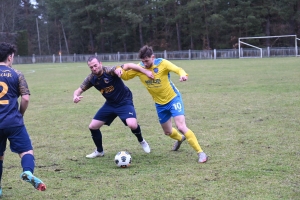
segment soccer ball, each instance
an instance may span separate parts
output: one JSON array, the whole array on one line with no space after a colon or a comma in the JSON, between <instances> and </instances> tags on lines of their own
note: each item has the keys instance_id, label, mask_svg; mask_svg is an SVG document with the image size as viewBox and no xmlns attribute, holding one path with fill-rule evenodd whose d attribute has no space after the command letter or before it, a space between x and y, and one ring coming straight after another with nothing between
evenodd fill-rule
<instances>
[{"instance_id":1,"label":"soccer ball","mask_svg":"<svg viewBox=\"0 0 300 200\"><path fill-rule=\"evenodd\" d=\"M125 168L130 166L131 162L132 159L130 154L126 151L121 151L117 153L115 157L115 162L118 167Z\"/></svg>"}]
</instances>

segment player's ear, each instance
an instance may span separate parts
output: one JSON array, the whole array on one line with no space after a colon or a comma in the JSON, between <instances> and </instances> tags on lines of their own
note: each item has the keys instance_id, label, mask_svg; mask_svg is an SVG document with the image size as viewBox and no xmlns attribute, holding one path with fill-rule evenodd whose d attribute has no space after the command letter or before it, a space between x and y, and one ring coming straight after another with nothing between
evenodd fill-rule
<instances>
[{"instance_id":1,"label":"player's ear","mask_svg":"<svg viewBox=\"0 0 300 200\"><path fill-rule=\"evenodd\" d=\"M13 58L13 55L15 54L10 54L9 56L8 54L7 61L7 62L11 62Z\"/></svg>"}]
</instances>

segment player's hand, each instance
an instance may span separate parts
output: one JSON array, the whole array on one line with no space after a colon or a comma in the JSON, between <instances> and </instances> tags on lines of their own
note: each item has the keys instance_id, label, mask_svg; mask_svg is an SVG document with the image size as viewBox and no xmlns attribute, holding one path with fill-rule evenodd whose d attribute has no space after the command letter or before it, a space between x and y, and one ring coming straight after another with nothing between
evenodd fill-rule
<instances>
[{"instance_id":1,"label":"player's hand","mask_svg":"<svg viewBox=\"0 0 300 200\"><path fill-rule=\"evenodd\" d=\"M154 79L154 74L151 72L153 71L145 70L145 74L148 78L153 79Z\"/></svg>"},{"instance_id":2,"label":"player's hand","mask_svg":"<svg viewBox=\"0 0 300 200\"><path fill-rule=\"evenodd\" d=\"M123 72L123 70L119 68L114 71L117 76L120 77L122 76Z\"/></svg>"},{"instance_id":3,"label":"player's hand","mask_svg":"<svg viewBox=\"0 0 300 200\"><path fill-rule=\"evenodd\" d=\"M81 99L82 98L84 97L82 96L74 96L73 98L73 102L76 103L78 103Z\"/></svg>"},{"instance_id":4,"label":"player's hand","mask_svg":"<svg viewBox=\"0 0 300 200\"><path fill-rule=\"evenodd\" d=\"M181 76L179 80L181 81L179 82L187 81L188 77L186 76Z\"/></svg>"}]
</instances>

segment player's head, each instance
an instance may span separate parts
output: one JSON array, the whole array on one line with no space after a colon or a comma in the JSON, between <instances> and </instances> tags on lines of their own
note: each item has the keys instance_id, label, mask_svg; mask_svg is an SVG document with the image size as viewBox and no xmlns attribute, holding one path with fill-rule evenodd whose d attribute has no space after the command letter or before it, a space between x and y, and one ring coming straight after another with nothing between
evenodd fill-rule
<instances>
[{"instance_id":1,"label":"player's head","mask_svg":"<svg viewBox=\"0 0 300 200\"><path fill-rule=\"evenodd\" d=\"M5 42L1 42L3 43L0 43L0 62L4 62L8 64L9 65L11 65L12 64L14 55L16 51L16 47L13 45Z\"/></svg>"},{"instance_id":2,"label":"player's head","mask_svg":"<svg viewBox=\"0 0 300 200\"><path fill-rule=\"evenodd\" d=\"M142 62L145 66L146 68L150 68L153 64L153 62L155 58L155 56L154 56L152 47L150 47L146 45L142 47L139 51L139 55L138 55Z\"/></svg>"},{"instance_id":3,"label":"player's head","mask_svg":"<svg viewBox=\"0 0 300 200\"><path fill-rule=\"evenodd\" d=\"M101 75L102 73L102 64L97 57L98 56L90 56L87 61L87 63L92 73L97 75Z\"/></svg>"}]
</instances>

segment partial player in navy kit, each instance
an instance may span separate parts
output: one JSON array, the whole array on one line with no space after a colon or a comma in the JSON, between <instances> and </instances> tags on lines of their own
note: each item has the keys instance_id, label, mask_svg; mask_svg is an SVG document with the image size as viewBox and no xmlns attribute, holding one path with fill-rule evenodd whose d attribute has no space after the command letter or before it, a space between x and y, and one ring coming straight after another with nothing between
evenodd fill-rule
<instances>
[{"instance_id":1,"label":"partial player in navy kit","mask_svg":"<svg viewBox=\"0 0 300 200\"><path fill-rule=\"evenodd\" d=\"M30 93L27 83L23 74L20 72L12 68L13 59L16 52L16 47L10 43L0 43L0 185L2 176L3 170L4 153L6 149L7 140L10 140L10 148L12 152L19 154L23 171L20 176L24 180L30 183L38 190L42 191L46 190L46 185L38 178L33 175L35 166L33 149L29 135L24 124L23 117L28 106ZM0 186L0 196L2 196L2 187ZM19 107L18 100L21 95Z\"/></svg>"}]
</instances>

